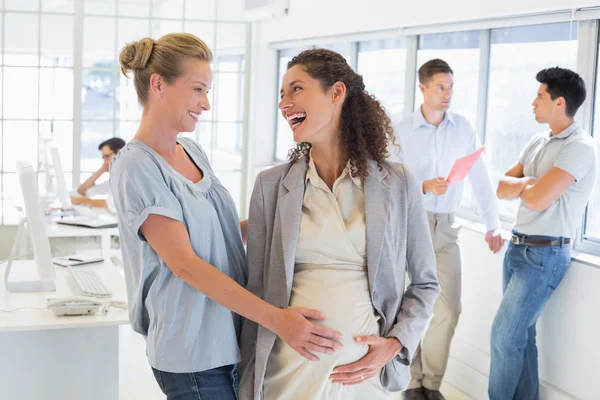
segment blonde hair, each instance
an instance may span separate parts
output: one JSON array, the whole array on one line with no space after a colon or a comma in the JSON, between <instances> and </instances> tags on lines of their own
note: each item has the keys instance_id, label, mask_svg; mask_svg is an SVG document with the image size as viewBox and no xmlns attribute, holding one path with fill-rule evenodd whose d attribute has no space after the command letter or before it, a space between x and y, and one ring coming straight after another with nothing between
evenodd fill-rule
<instances>
[{"instance_id":1,"label":"blonde hair","mask_svg":"<svg viewBox=\"0 0 600 400\"><path fill-rule=\"evenodd\" d=\"M126 76L128 71L134 71L134 84L140 105L145 105L147 103L150 78L154 73L158 74L169 84L182 75L181 66L183 60L192 58L208 62L212 62L212 52L204 42L194 35L186 33L172 33L163 36L156 41L151 38L146 38L125 45L120 51L119 58L122 73Z\"/></svg>"}]
</instances>

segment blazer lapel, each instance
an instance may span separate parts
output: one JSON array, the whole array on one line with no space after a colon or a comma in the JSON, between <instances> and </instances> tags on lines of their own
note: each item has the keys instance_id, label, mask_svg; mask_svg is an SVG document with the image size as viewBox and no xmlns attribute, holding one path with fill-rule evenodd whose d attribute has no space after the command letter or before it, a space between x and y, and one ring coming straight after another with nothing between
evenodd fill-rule
<instances>
[{"instance_id":1,"label":"blazer lapel","mask_svg":"<svg viewBox=\"0 0 600 400\"><path fill-rule=\"evenodd\" d=\"M287 305L291 293L294 270L295 251L296 249L302 213L302 207L305 190L305 179L307 167L306 159L303 157L296 161L282 181L282 185L289 191L278 199L278 211L281 224L282 239L281 239L284 261L286 278L287 298Z\"/></svg>"},{"instance_id":2,"label":"blazer lapel","mask_svg":"<svg viewBox=\"0 0 600 400\"><path fill-rule=\"evenodd\" d=\"M384 179L388 175L385 169L379 170L375 161L370 161L370 167L369 174L364 181L365 206L367 246L367 266L369 282L372 289L373 287L382 251L384 240L384 235L389 218L391 192Z\"/></svg>"}]
</instances>

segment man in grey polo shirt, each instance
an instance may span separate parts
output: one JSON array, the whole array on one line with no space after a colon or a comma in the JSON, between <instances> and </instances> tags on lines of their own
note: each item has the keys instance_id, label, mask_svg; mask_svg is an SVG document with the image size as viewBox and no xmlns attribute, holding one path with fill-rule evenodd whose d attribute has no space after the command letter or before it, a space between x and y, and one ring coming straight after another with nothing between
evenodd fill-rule
<instances>
[{"instance_id":1,"label":"man in grey polo shirt","mask_svg":"<svg viewBox=\"0 0 600 400\"><path fill-rule=\"evenodd\" d=\"M536 336L536 322L549 298L560 283L570 263L570 248L592 190L596 174L596 158L593 139L574 120L575 113L586 98L585 83L577 73L557 67L540 71L536 77L541 86L533 103L535 117L538 122L549 124L551 130L535 135L522 152L517 163L507 172L499 184L497 194L500 199L522 199L511 241L504 258L503 282L503 299L492 326L489 395L491 400L519 399L520 400L539 399Z\"/></svg>"}]
</instances>

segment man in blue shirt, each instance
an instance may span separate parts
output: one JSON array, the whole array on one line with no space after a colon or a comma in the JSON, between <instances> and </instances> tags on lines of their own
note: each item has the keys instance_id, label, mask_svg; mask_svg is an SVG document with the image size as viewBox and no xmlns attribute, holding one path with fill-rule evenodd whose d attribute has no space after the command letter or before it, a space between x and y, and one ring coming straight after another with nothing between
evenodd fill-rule
<instances>
[{"instance_id":1,"label":"man in blue shirt","mask_svg":"<svg viewBox=\"0 0 600 400\"><path fill-rule=\"evenodd\" d=\"M460 206L463 190L463 181L449 184L446 179L456 159L469 155L481 147L478 138L471 125L464 117L449 111L453 92L453 71L444 60L436 59L426 62L419 70L419 87L424 99L423 104L409 117L393 127L401 148L401 161L405 163L419 181L422 188L424 204L429 217L431 235L436 256L438 280L441 288L441 294L436 301L433 318L412 361L411 368L412 380L403 395L405 400L439 400L444 398L439 391L447 364L451 343L461 310L461 256L458 242L460 227L455 221L455 213ZM498 252L503 245L499 231L499 211L494 189L484 160L481 156L467 175L487 231L485 239L491 251Z\"/></svg>"},{"instance_id":2,"label":"man in blue shirt","mask_svg":"<svg viewBox=\"0 0 600 400\"><path fill-rule=\"evenodd\" d=\"M492 326L491 343L491 365L489 385L489 399L494 400L518 399L523 400L537 400L539 396L538 368L536 338L536 323L547 301L560 283L570 264L570 248L581 221L595 181L597 165L593 138L574 121L574 116L586 97L585 83L577 73L557 67L540 71L536 77L540 86L533 104L536 121L549 125L550 129L533 136L515 163L500 181L497 192L499 199L520 199L521 203L510 244L505 255L503 274L503 299Z\"/></svg>"}]
</instances>

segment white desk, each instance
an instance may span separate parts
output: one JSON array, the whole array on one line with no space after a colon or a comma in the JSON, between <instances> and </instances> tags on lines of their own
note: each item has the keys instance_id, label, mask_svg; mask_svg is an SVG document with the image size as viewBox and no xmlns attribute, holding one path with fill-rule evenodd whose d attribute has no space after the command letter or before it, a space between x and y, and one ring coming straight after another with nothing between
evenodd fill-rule
<instances>
[{"instance_id":1,"label":"white desk","mask_svg":"<svg viewBox=\"0 0 600 400\"><path fill-rule=\"evenodd\" d=\"M129 323L127 310L113 307L104 315L57 317L50 311L45 309L47 298L78 295L67 269L57 266L56 292L30 293L10 293L0 282L0 310L12 310L22 307L31 307L36 309L22 309L9 313L0 311L0 399L36 400L40 399L73 400L87 399L94 400L117 400L119 396L119 343L118 326ZM126 300L125 284L122 270L107 262L93 267L113 295L114 300ZM25 279L28 274L29 265L25 268L15 264L11 280ZM0 274L4 273L5 263L0 266Z\"/></svg>"},{"instance_id":2,"label":"white desk","mask_svg":"<svg viewBox=\"0 0 600 400\"><path fill-rule=\"evenodd\" d=\"M101 256L107 260L110 260L111 250L111 236L119 236L118 228L90 228L75 226L56 224L58 223L48 223L47 228L48 238L90 237L100 237L101 243Z\"/></svg>"}]
</instances>

